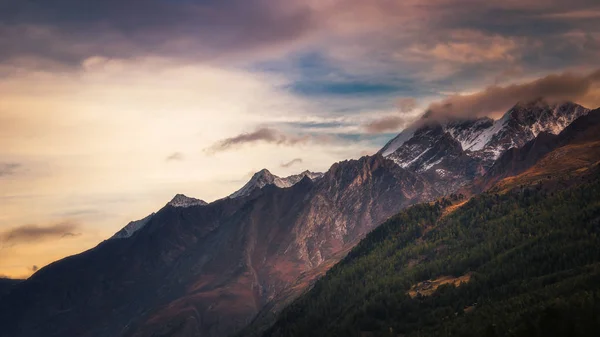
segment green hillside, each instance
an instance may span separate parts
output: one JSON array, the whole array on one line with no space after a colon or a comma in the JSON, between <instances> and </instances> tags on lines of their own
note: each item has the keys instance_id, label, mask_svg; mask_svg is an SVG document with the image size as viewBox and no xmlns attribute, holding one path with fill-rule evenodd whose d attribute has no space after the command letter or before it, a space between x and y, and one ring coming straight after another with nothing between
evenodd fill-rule
<instances>
[{"instance_id":1,"label":"green hillside","mask_svg":"<svg viewBox=\"0 0 600 337\"><path fill-rule=\"evenodd\" d=\"M416 205L392 218L371 233L309 291L282 312L274 325L263 336L549 336L600 336L600 175L597 169L584 177L521 188L502 194L482 194L457 207L463 201L458 195L433 204Z\"/></svg>"}]
</instances>

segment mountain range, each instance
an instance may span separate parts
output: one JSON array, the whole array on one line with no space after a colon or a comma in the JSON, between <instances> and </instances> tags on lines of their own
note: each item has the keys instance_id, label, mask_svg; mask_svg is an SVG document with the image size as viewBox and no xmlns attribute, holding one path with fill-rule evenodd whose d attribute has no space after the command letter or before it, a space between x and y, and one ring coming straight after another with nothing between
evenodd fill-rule
<instances>
[{"instance_id":1,"label":"mountain range","mask_svg":"<svg viewBox=\"0 0 600 337\"><path fill-rule=\"evenodd\" d=\"M599 141L600 110L592 111L574 103L552 104L538 100L517 104L496 121L488 118L425 118L402 132L374 155L335 163L324 173L305 172L285 178L277 177L265 169L254 174L248 183L228 197L209 203L179 194L161 209L143 219L130 223L112 237L90 250L53 263L38 271L28 279L13 286L0 299L0 325L9 336L175 336L228 336L251 324L243 333L254 334L265 332L274 322L280 328L279 313L308 289L382 222L412 205L433 202L447 195L470 196L491 189L502 190L536 182L557 172L567 175L600 159L595 142ZM574 166L562 165L565 170L548 169L560 153L576 159Z\"/></svg>"},{"instance_id":2,"label":"mountain range","mask_svg":"<svg viewBox=\"0 0 600 337\"><path fill-rule=\"evenodd\" d=\"M269 328L251 325L241 335L269 337L315 336L507 336L521 337L542 336L570 337L597 336L600 330L600 165L600 109L576 120L557 135L541 133L520 150L502 155L501 167L514 168L521 173L505 177L487 191L467 198L461 193L411 207L390 218L367 236L307 292L281 311ZM527 169L523 154L534 154L535 148L546 152Z\"/></svg>"}]
</instances>

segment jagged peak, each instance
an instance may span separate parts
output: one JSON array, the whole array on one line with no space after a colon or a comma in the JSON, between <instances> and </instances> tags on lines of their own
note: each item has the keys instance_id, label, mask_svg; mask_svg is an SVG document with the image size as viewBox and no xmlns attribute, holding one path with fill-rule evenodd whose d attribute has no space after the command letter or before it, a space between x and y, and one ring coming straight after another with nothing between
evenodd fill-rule
<instances>
[{"instance_id":1,"label":"jagged peak","mask_svg":"<svg viewBox=\"0 0 600 337\"><path fill-rule=\"evenodd\" d=\"M236 198L249 195L256 189L261 189L268 185L273 185L280 188L285 188L290 187L301 181L303 178L307 177L312 180L316 180L323 176L323 174L306 170L298 174L282 178L273 174L265 168L255 173L249 181L240 189L229 196L229 198Z\"/></svg>"},{"instance_id":2,"label":"jagged peak","mask_svg":"<svg viewBox=\"0 0 600 337\"><path fill-rule=\"evenodd\" d=\"M272 174L268 169L264 168L254 174L255 176L260 175L258 176L263 175L272 175Z\"/></svg>"},{"instance_id":3,"label":"jagged peak","mask_svg":"<svg viewBox=\"0 0 600 337\"><path fill-rule=\"evenodd\" d=\"M443 121L436 120L429 124L419 121L401 133L379 151L385 157L393 160L402 167L416 167L417 172L422 167L428 167L425 161L426 155L421 158L421 154L432 149L437 140L448 142L447 135L459 142L462 149L470 157L482 161L484 165L489 165L508 149L521 146L542 132L547 132L556 135L577 118L588 113L589 109L570 101L556 102L542 98L518 102L511 108L498 120L493 120L489 117L471 118L450 118ZM444 133L439 132L441 123Z\"/></svg>"},{"instance_id":4,"label":"jagged peak","mask_svg":"<svg viewBox=\"0 0 600 337\"><path fill-rule=\"evenodd\" d=\"M189 197L183 194L176 194L175 196L167 205L175 207L188 207L202 205L206 205L207 203L203 200L191 197Z\"/></svg>"},{"instance_id":5,"label":"jagged peak","mask_svg":"<svg viewBox=\"0 0 600 337\"><path fill-rule=\"evenodd\" d=\"M264 178L268 180L271 180L278 176L273 175L268 169L264 168L263 169L253 174L251 180L254 180Z\"/></svg>"}]
</instances>

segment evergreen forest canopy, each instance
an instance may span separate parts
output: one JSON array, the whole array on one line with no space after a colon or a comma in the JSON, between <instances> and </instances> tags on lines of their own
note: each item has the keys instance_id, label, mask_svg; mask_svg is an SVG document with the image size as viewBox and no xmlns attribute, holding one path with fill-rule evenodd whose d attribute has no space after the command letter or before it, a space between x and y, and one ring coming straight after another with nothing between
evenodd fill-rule
<instances>
[{"instance_id":1,"label":"evergreen forest canopy","mask_svg":"<svg viewBox=\"0 0 600 337\"><path fill-rule=\"evenodd\" d=\"M391 218L372 232L305 294L280 313L275 324L262 335L268 337L319 336L597 336L600 332L600 171L597 166L592 172L583 176L528 187L522 186L504 194L485 193L464 202L462 196L452 195L435 203L416 205ZM448 212L459 203L465 203L450 213Z\"/></svg>"}]
</instances>

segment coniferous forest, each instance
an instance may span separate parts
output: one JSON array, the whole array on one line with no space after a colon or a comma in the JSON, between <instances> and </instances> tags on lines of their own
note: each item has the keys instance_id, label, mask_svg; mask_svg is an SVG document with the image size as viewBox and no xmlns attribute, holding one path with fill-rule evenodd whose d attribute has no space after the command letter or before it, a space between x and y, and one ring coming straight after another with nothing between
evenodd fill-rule
<instances>
[{"instance_id":1,"label":"coniferous forest","mask_svg":"<svg viewBox=\"0 0 600 337\"><path fill-rule=\"evenodd\" d=\"M416 205L391 218L372 232L308 291L280 314L275 324L262 335L270 337L318 336L598 336L600 329L600 175L597 171L586 176L530 186L522 186L505 193L488 192L468 200L461 195L453 195L433 203Z\"/></svg>"}]
</instances>

